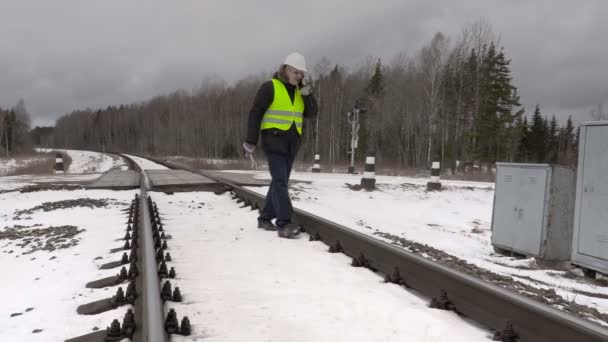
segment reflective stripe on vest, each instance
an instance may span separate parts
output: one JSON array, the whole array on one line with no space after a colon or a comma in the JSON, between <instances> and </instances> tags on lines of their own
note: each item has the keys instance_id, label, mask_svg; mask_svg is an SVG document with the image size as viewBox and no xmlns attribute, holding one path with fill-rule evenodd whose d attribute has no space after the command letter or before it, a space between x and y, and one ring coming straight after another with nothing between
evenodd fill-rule
<instances>
[{"instance_id":1,"label":"reflective stripe on vest","mask_svg":"<svg viewBox=\"0 0 608 342\"><path fill-rule=\"evenodd\" d=\"M295 123L297 130L300 135L302 134L302 126L304 107L304 102L300 92L296 87L295 91L293 104L285 86L282 82L276 79L272 79L274 90L274 96L273 101L265 113L262 120L261 127L262 130L267 129L274 128L286 131Z\"/></svg>"}]
</instances>

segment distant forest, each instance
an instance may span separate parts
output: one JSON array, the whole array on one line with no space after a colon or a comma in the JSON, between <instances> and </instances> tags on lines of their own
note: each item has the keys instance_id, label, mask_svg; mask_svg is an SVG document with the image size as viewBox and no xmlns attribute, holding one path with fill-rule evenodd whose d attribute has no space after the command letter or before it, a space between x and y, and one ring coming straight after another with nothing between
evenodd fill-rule
<instances>
[{"instance_id":1,"label":"distant forest","mask_svg":"<svg viewBox=\"0 0 608 342\"><path fill-rule=\"evenodd\" d=\"M397 168L429 168L432 161L440 161L443 168L459 169L467 165L492 165L498 161L513 162L550 163L575 166L577 155L577 131L570 117L564 124L543 114L540 107L529 109L522 108L515 82L512 78L508 53L486 22L482 20L466 26L454 40L439 32L424 47L412 54L399 54L389 63L369 56L362 65L349 69L324 58L314 66L310 74L320 109L317 123L315 119L304 121L304 143L298 160L311 162L317 150L324 164L345 164L349 162L350 128L346 115L356 105L367 110L361 117L356 158L358 164L363 163L366 155L375 154L377 164ZM0 147L9 155L34 144L62 148L139 153L159 156L174 155L208 158L238 158L252 101L260 84L270 78L271 74L248 77L229 85L221 81L206 81L195 91L179 91L134 104L122 104L96 110L76 110L59 118L54 127L38 127L29 133L28 139L22 138L29 130L29 120L21 121L17 110L0 110Z\"/></svg>"}]
</instances>

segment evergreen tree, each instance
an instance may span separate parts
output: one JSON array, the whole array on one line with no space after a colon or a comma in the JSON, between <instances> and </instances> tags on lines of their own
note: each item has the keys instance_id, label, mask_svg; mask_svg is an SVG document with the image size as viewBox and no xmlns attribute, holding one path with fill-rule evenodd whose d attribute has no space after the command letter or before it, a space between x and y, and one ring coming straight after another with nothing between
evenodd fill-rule
<instances>
[{"instance_id":1,"label":"evergreen tree","mask_svg":"<svg viewBox=\"0 0 608 342\"><path fill-rule=\"evenodd\" d=\"M5 123L6 127L6 146L7 156L14 153L14 146L16 126L16 114L12 109L6 117Z\"/></svg>"},{"instance_id":2,"label":"evergreen tree","mask_svg":"<svg viewBox=\"0 0 608 342\"><path fill-rule=\"evenodd\" d=\"M496 51L493 43L483 58L483 62L480 67L480 91L489 96L482 96L478 108L478 112L475 119L477 127L477 148L475 152L476 158L485 161L489 161L495 156L494 152L495 136L498 130L498 122L496 116L496 94L492 92L494 89L496 81L495 68L496 70Z\"/></svg>"},{"instance_id":3,"label":"evergreen tree","mask_svg":"<svg viewBox=\"0 0 608 342\"><path fill-rule=\"evenodd\" d=\"M547 161L552 164L558 164L559 148L559 136L558 138L559 126L556 118L554 114L549 124L547 139L547 150L548 156Z\"/></svg>"},{"instance_id":4,"label":"evergreen tree","mask_svg":"<svg viewBox=\"0 0 608 342\"><path fill-rule=\"evenodd\" d=\"M516 121L515 130L519 133L515 136L518 138L517 143L517 147L515 159L516 162L527 162L529 153L528 148L529 130L527 117L519 116Z\"/></svg>"},{"instance_id":5,"label":"evergreen tree","mask_svg":"<svg viewBox=\"0 0 608 342\"><path fill-rule=\"evenodd\" d=\"M8 143L9 117L9 112L4 110L0 107L0 149L1 147L0 153L7 157L9 156Z\"/></svg>"},{"instance_id":6,"label":"evergreen tree","mask_svg":"<svg viewBox=\"0 0 608 342\"><path fill-rule=\"evenodd\" d=\"M374 72L369 82L366 90L368 95L372 99L376 99L381 98L384 92L384 79L382 71L382 64L380 58L375 65Z\"/></svg>"},{"instance_id":7,"label":"evergreen tree","mask_svg":"<svg viewBox=\"0 0 608 342\"><path fill-rule=\"evenodd\" d=\"M507 157L508 149L501 148L504 144L502 143L506 138L514 135L515 127L515 123L523 114L523 110L513 112L514 107L520 106L520 98L518 94L517 89L512 83L512 79L509 66L511 61L506 59L503 48L498 54L496 60L496 72L495 74L496 82L492 88L493 97L496 97L496 112L498 124L498 129L496 137L496 149L495 154L496 158L494 161L502 160Z\"/></svg>"},{"instance_id":8,"label":"evergreen tree","mask_svg":"<svg viewBox=\"0 0 608 342\"><path fill-rule=\"evenodd\" d=\"M478 52L472 48L465 64L464 86L462 97L463 95L464 128L464 137L463 141L464 145L463 151L465 160L470 160L476 157L475 155L477 142L477 125L476 121L477 113L476 86L478 79Z\"/></svg>"},{"instance_id":9,"label":"evergreen tree","mask_svg":"<svg viewBox=\"0 0 608 342\"><path fill-rule=\"evenodd\" d=\"M578 143L578 138L579 130L577 129L575 133L575 128L572 121L571 116L569 116L566 125L563 129L563 133L561 139L561 143L560 164L569 166L577 167Z\"/></svg>"},{"instance_id":10,"label":"evergreen tree","mask_svg":"<svg viewBox=\"0 0 608 342\"><path fill-rule=\"evenodd\" d=\"M532 117L532 123L530 124L530 128L528 142L528 148L530 159L529 161L533 163L541 163L545 161L546 152L545 133L545 124L543 118L541 114L539 105L537 103L534 113Z\"/></svg>"},{"instance_id":11,"label":"evergreen tree","mask_svg":"<svg viewBox=\"0 0 608 342\"><path fill-rule=\"evenodd\" d=\"M540 162L546 163L548 162L549 154L548 152L550 148L549 143L550 142L549 135L549 122L547 118L548 117L543 116L542 121L542 134L544 146L544 152L543 150L544 158Z\"/></svg>"},{"instance_id":12,"label":"evergreen tree","mask_svg":"<svg viewBox=\"0 0 608 342\"><path fill-rule=\"evenodd\" d=\"M569 115L566 125L564 129L563 146L564 146L563 153L566 157L565 160L567 166L573 162L572 158L576 155L576 139L574 131L574 126L571 117Z\"/></svg>"},{"instance_id":13,"label":"evergreen tree","mask_svg":"<svg viewBox=\"0 0 608 342\"><path fill-rule=\"evenodd\" d=\"M574 140L573 149L575 152L578 152L578 148L580 140L580 127L581 126L577 127L575 136Z\"/></svg>"},{"instance_id":14,"label":"evergreen tree","mask_svg":"<svg viewBox=\"0 0 608 342\"><path fill-rule=\"evenodd\" d=\"M522 111L513 112L513 108L520 105L516 87L513 86L509 68L510 60L506 59L503 49L498 53L493 42L488 49L487 54L484 59L482 70L482 84L484 96L480 107L480 111L477 119L479 127L477 157L490 163L507 158L511 144L506 144L514 134L515 125L517 117L522 115Z\"/></svg>"}]
</instances>

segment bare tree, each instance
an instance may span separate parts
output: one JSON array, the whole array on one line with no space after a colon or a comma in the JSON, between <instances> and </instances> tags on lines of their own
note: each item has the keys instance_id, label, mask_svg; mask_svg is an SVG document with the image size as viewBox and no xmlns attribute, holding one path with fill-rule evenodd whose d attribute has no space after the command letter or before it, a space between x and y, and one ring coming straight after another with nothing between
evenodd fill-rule
<instances>
[{"instance_id":1,"label":"bare tree","mask_svg":"<svg viewBox=\"0 0 608 342\"><path fill-rule=\"evenodd\" d=\"M427 102L426 115L428 119L428 139L426 163L430 166L431 158L431 152L433 148L433 143L432 138L436 133L436 128L438 117L438 111L440 106L442 83L443 80L442 75L447 55L447 48L449 43L445 36L440 32L435 34L429 46L423 48L420 54L420 70L423 83L423 88Z\"/></svg>"}]
</instances>

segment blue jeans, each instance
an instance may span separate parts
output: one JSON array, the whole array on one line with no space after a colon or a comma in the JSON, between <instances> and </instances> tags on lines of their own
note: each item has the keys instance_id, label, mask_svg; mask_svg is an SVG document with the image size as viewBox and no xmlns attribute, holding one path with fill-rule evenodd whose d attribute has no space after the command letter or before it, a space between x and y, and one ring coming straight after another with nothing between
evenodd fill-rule
<instances>
[{"instance_id":1,"label":"blue jeans","mask_svg":"<svg viewBox=\"0 0 608 342\"><path fill-rule=\"evenodd\" d=\"M291 222L291 218L293 210L292 204L288 192L288 183L295 157L295 155L278 153L266 153L270 172L272 180L266 198L265 205L258 219L262 221L269 221L276 218L276 225L280 227Z\"/></svg>"}]
</instances>

